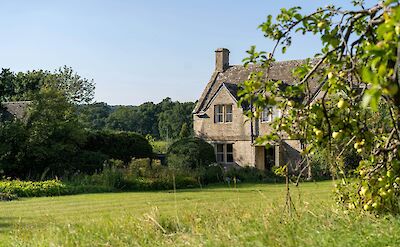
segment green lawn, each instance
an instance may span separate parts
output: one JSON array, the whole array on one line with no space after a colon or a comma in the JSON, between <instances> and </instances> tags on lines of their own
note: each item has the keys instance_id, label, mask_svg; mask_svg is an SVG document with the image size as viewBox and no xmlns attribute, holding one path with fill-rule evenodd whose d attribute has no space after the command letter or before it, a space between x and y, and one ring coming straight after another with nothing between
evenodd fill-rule
<instances>
[{"instance_id":1,"label":"green lawn","mask_svg":"<svg viewBox=\"0 0 400 247\"><path fill-rule=\"evenodd\" d=\"M221 186L199 190L184 190L174 193L170 191L157 192L96 194L54 197L50 198L32 198L9 202L0 202L0 245L5 246L182 246L188 245L195 246L400 246L400 220L393 217L384 217L378 218L367 215L358 216L351 212L344 212L333 203L332 196L332 182L304 183L298 188L292 187L292 197L296 207L292 212L292 218L285 211L285 185L240 185L237 189Z\"/></svg>"}]
</instances>

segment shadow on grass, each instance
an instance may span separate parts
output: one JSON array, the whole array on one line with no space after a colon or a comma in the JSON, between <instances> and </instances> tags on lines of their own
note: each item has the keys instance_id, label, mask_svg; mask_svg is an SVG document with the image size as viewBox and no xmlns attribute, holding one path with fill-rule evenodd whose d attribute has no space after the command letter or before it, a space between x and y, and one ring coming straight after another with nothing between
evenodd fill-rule
<instances>
[{"instance_id":1,"label":"shadow on grass","mask_svg":"<svg viewBox=\"0 0 400 247\"><path fill-rule=\"evenodd\" d=\"M9 232L12 228L14 224L17 220L17 218L15 217L0 217L0 234L2 233Z\"/></svg>"}]
</instances>

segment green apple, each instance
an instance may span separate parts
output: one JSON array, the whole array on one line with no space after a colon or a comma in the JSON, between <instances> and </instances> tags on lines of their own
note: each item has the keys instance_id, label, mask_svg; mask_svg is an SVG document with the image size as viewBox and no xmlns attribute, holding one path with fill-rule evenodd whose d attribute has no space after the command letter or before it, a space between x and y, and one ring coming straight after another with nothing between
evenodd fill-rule
<instances>
[{"instance_id":1,"label":"green apple","mask_svg":"<svg viewBox=\"0 0 400 247\"><path fill-rule=\"evenodd\" d=\"M340 132L336 132L336 131L332 133L332 137L335 139L339 138L341 133Z\"/></svg>"},{"instance_id":2,"label":"green apple","mask_svg":"<svg viewBox=\"0 0 400 247\"><path fill-rule=\"evenodd\" d=\"M368 187L363 186L360 190L360 192L359 192L361 196L365 196L368 191Z\"/></svg>"},{"instance_id":3,"label":"green apple","mask_svg":"<svg viewBox=\"0 0 400 247\"><path fill-rule=\"evenodd\" d=\"M347 105L346 101L344 99L340 99L338 103L337 104L338 108L341 109L345 108Z\"/></svg>"},{"instance_id":4,"label":"green apple","mask_svg":"<svg viewBox=\"0 0 400 247\"><path fill-rule=\"evenodd\" d=\"M316 131L315 129L315 134L318 139L319 137L319 139L323 137L323 131L318 129Z\"/></svg>"}]
</instances>

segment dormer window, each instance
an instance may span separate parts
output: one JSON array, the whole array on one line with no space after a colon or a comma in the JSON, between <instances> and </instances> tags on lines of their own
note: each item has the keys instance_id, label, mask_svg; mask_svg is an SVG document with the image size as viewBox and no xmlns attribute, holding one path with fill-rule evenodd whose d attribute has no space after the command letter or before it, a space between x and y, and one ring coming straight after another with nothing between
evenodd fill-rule
<instances>
[{"instance_id":1,"label":"dormer window","mask_svg":"<svg viewBox=\"0 0 400 247\"><path fill-rule=\"evenodd\" d=\"M264 123L270 123L276 118L281 117L281 110L276 108L277 107L266 107L261 113L261 122Z\"/></svg>"},{"instance_id":2,"label":"dormer window","mask_svg":"<svg viewBox=\"0 0 400 247\"><path fill-rule=\"evenodd\" d=\"M214 108L214 122L217 123L229 123L233 121L233 106L231 105L215 105Z\"/></svg>"}]
</instances>

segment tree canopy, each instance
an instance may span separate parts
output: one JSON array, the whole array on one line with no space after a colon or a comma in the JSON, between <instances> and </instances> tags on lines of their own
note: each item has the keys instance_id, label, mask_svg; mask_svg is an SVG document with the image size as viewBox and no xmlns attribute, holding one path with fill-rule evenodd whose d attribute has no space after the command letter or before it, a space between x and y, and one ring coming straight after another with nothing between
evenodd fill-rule
<instances>
[{"instance_id":1,"label":"tree canopy","mask_svg":"<svg viewBox=\"0 0 400 247\"><path fill-rule=\"evenodd\" d=\"M94 81L89 79L83 78L73 71L71 67L64 66L53 72L43 70L14 73L8 69L3 68L0 74L0 102L9 101L20 101L22 100L27 101L32 100L34 96L37 94L42 87L53 88L61 92L67 98L70 103L78 104L83 103L88 103L92 101L94 96Z\"/></svg>"}]
</instances>

